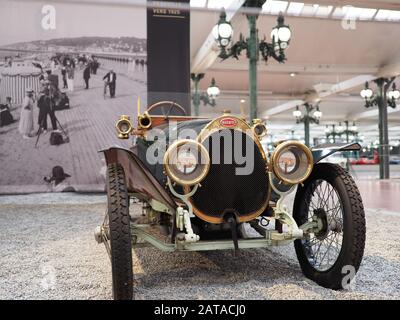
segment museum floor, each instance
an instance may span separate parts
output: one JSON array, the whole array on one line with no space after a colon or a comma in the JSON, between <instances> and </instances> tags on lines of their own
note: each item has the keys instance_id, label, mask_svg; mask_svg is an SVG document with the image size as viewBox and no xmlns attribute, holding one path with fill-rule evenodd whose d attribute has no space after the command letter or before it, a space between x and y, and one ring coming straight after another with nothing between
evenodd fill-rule
<instances>
[{"instance_id":1,"label":"museum floor","mask_svg":"<svg viewBox=\"0 0 400 320\"><path fill-rule=\"evenodd\" d=\"M151 248L136 249L133 256L137 299L385 299L400 298L400 207L397 203L400 186L400 180L380 181L368 179L362 173L357 180L365 202L367 225L367 238L364 258L356 279L355 287L348 291L333 291L320 287L302 275L292 246L267 249L242 250L236 259L231 252L185 253L164 253ZM101 221L105 208L105 195L54 194L38 194L22 196L0 196L0 299L111 299L111 281L110 266L105 248L94 241L93 230Z\"/></svg>"}]
</instances>

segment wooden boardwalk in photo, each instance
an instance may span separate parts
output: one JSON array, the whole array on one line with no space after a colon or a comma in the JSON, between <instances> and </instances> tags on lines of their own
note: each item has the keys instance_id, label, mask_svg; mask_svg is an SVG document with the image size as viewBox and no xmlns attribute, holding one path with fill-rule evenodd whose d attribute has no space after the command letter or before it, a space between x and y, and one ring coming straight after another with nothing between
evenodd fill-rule
<instances>
[{"instance_id":1,"label":"wooden boardwalk in photo","mask_svg":"<svg viewBox=\"0 0 400 320\"><path fill-rule=\"evenodd\" d=\"M135 119L137 110L136 105L138 94L142 100L142 108L145 107L147 90L146 81L146 73L142 71L129 77L125 75L117 73L117 81L116 96L113 100L108 96L104 100L103 93L104 84L102 78L108 70L99 68L97 75L92 75L89 90L85 90L81 71L77 67L74 83L74 92L67 92L70 99L70 110L56 111L56 116L63 127L69 134L70 142L59 146L53 146L49 144L50 132L41 135L37 148L35 148L36 137L24 140L18 131L18 121L5 127L0 128L0 193L40 192L50 191L48 184L42 180L44 176L50 176L52 168L57 165L62 166L66 172L72 176L66 180L77 192L104 191L104 178L100 173L104 165L103 156L98 151L111 145L130 146L132 140L121 140L117 138L115 124L120 115L126 114ZM35 133L38 128L37 121L38 109L35 105L34 111ZM20 106L12 111L13 116L19 120L20 114ZM48 128L51 129L51 123L48 117ZM58 82L62 85L62 81Z\"/></svg>"}]
</instances>

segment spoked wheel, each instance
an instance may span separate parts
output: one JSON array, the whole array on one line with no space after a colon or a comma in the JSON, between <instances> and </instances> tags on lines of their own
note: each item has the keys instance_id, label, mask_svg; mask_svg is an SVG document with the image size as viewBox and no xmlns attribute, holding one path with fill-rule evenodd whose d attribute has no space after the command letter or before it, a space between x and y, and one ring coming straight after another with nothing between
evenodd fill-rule
<instances>
[{"instance_id":1,"label":"spoked wheel","mask_svg":"<svg viewBox=\"0 0 400 320\"><path fill-rule=\"evenodd\" d=\"M343 267L350 266L356 272L360 265L363 255L365 243L365 215L361 197L358 188L350 175L338 165L325 163L315 165L312 173L302 186L298 187L294 205L293 216L299 226L307 222L315 221L318 226L313 233L308 234L305 239L295 241L295 249L303 273L310 279L322 286L333 289L341 289L345 283L341 283L344 277L351 270Z\"/></svg>"},{"instance_id":2,"label":"spoked wheel","mask_svg":"<svg viewBox=\"0 0 400 320\"><path fill-rule=\"evenodd\" d=\"M113 298L116 300L131 300L133 297L133 282L132 259L132 249L130 229L129 202L129 198L126 187L124 171L121 165L117 164L109 164L107 171L107 189L108 207L102 227L103 241L110 256L112 271L112 280Z\"/></svg>"}]
</instances>

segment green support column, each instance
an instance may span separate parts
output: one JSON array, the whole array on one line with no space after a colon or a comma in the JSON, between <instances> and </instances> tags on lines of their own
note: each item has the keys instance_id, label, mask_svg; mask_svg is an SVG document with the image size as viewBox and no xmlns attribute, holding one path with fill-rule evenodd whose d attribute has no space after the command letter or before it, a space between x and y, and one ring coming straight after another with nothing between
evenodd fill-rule
<instances>
[{"instance_id":1,"label":"green support column","mask_svg":"<svg viewBox=\"0 0 400 320\"><path fill-rule=\"evenodd\" d=\"M346 128L346 132L345 130L346 136L346 143L349 143L349 121L347 120L345 121L344 121ZM344 156L346 159L346 167L349 172L350 167L348 153L346 152L344 152Z\"/></svg>"},{"instance_id":2,"label":"green support column","mask_svg":"<svg viewBox=\"0 0 400 320\"><path fill-rule=\"evenodd\" d=\"M335 125L331 126L333 127L333 143L336 143L336 134L334 133L336 133L335 129Z\"/></svg>"},{"instance_id":3,"label":"green support column","mask_svg":"<svg viewBox=\"0 0 400 320\"><path fill-rule=\"evenodd\" d=\"M248 48L247 52L249 60L249 69L250 103L250 121L257 118L257 93L258 95L257 88L257 62L259 57L258 38L256 24L257 17L253 15L247 15L248 22L250 31L248 41Z\"/></svg>"},{"instance_id":4,"label":"green support column","mask_svg":"<svg viewBox=\"0 0 400 320\"><path fill-rule=\"evenodd\" d=\"M199 81L194 81L194 93L193 97L194 113L195 116L199 116L199 112L200 98L198 92L198 87Z\"/></svg>"},{"instance_id":5,"label":"green support column","mask_svg":"<svg viewBox=\"0 0 400 320\"><path fill-rule=\"evenodd\" d=\"M380 78L375 81L378 87L378 94L377 101L379 113L379 165L380 179L390 179L389 166L389 149L388 126L387 98L386 95L387 87L385 84L385 79Z\"/></svg>"},{"instance_id":6,"label":"green support column","mask_svg":"<svg viewBox=\"0 0 400 320\"><path fill-rule=\"evenodd\" d=\"M304 121L305 139L304 138L306 147L310 147L310 126L311 112L313 109L313 107L309 104L307 103L303 106L305 106L305 112Z\"/></svg>"},{"instance_id":7,"label":"green support column","mask_svg":"<svg viewBox=\"0 0 400 320\"><path fill-rule=\"evenodd\" d=\"M305 117L304 121L305 137L305 145L308 147L310 147L310 122L309 117Z\"/></svg>"},{"instance_id":8,"label":"green support column","mask_svg":"<svg viewBox=\"0 0 400 320\"><path fill-rule=\"evenodd\" d=\"M295 116L297 117L296 122L298 123L303 122L304 124L304 144L308 147L310 147L311 143L310 142L310 126L312 123L319 124L319 116L313 116L312 114L313 110L319 111L319 107L318 106L316 107L308 103L304 103L305 111L304 116L300 117L301 116ZM296 110L299 110L297 106Z\"/></svg>"},{"instance_id":9,"label":"green support column","mask_svg":"<svg viewBox=\"0 0 400 320\"><path fill-rule=\"evenodd\" d=\"M191 75L191 80L193 81L194 85L194 91L192 94L192 98L194 109L194 114L195 116L199 116L199 108L201 101L201 95L199 92L199 83L204 77L204 73L194 74L193 72Z\"/></svg>"}]
</instances>

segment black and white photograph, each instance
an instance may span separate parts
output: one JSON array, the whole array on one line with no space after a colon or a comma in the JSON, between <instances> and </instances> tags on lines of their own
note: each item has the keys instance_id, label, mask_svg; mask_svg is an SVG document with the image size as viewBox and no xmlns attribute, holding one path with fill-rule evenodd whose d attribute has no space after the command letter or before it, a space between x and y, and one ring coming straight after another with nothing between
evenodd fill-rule
<instances>
[{"instance_id":1,"label":"black and white photograph","mask_svg":"<svg viewBox=\"0 0 400 320\"><path fill-rule=\"evenodd\" d=\"M145 106L147 98L147 53L145 8L82 4L70 4L66 1L57 2L21 1L2 1L0 13L0 93L1 112L0 133L0 158L2 170L0 181L0 193L68 191L88 192L104 191L105 176L104 161L97 151L118 141L113 133L115 119L121 114L135 115L138 98Z\"/></svg>"}]
</instances>

